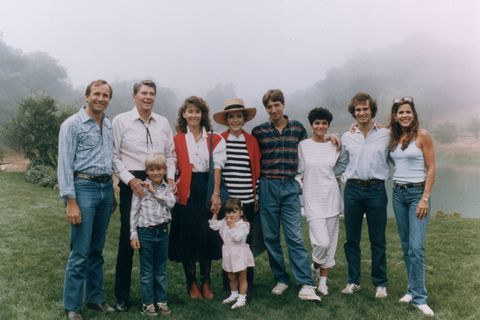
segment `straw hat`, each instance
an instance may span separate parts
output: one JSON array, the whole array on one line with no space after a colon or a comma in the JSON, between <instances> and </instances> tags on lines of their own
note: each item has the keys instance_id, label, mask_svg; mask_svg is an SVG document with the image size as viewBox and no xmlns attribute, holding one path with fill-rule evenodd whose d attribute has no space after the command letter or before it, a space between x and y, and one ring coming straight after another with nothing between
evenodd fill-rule
<instances>
[{"instance_id":1,"label":"straw hat","mask_svg":"<svg viewBox=\"0 0 480 320\"><path fill-rule=\"evenodd\" d=\"M256 113L256 108L249 108L245 107L244 100L237 98L229 99L224 101L224 110L216 113L213 115L213 119L218 123L227 126L226 118L228 113L236 111L242 111L246 113L246 117L244 120L245 122L249 121L255 117Z\"/></svg>"}]
</instances>

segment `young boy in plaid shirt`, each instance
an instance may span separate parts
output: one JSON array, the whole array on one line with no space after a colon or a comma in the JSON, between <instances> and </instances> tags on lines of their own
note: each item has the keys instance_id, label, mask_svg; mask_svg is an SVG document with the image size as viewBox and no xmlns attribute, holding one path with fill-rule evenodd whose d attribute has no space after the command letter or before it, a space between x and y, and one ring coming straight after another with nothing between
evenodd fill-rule
<instances>
[{"instance_id":1,"label":"young boy in plaid shirt","mask_svg":"<svg viewBox=\"0 0 480 320\"><path fill-rule=\"evenodd\" d=\"M165 156L159 154L145 161L145 167L148 178L142 183L145 196L140 198L133 194L130 216L130 236L132 248L140 250L140 282L142 301L142 315L154 316L159 312L163 315L169 315L171 312L168 306L166 293L167 281L166 273L167 267L169 237L168 232L168 225L171 219L170 209L174 206L176 199L172 189L163 179L167 169Z\"/></svg>"}]
</instances>

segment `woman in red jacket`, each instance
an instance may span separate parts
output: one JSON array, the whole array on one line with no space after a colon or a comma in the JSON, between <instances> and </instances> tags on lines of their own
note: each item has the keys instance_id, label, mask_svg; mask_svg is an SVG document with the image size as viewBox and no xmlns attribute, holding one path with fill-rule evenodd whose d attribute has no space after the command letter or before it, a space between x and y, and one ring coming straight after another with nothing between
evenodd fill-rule
<instances>
[{"instance_id":1,"label":"woman in red jacket","mask_svg":"<svg viewBox=\"0 0 480 320\"><path fill-rule=\"evenodd\" d=\"M210 229L208 222L212 213L218 213L221 205L220 194L221 171L226 159L225 140L218 134L213 134L211 147L209 131L211 127L209 116L209 109L207 103L200 97L193 96L186 99L178 112L177 133L174 138L175 148L178 162L177 203L172 213L172 220L170 236L169 256L171 260L183 263L188 292L192 299L214 299L210 284L211 262L212 260L221 258L221 240L217 232ZM212 147L214 174L214 189L207 209L207 187L209 171L209 154ZM198 285L196 278L196 265L198 261L200 269L201 290Z\"/></svg>"},{"instance_id":2,"label":"woman in red jacket","mask_svg":"<svg viewBox=\"0 0 480 320\"><path fill-rule=\"evenodd\" d=\"M260 174L260 158L261 156L257 140L243 129L244 124L254 118L256 114L256 108L246 108L242 99L235 98L225 100L224 105L224 110L216 113L213 117L216 122L223 125L228 126L227 130L221 134L226 141L227 156L225 166L222 172L222 177L231 198L240 198L245 215L250 224L250 232L247 242L250 246L253 254L256 257L265 250L258 212L257 184ZM247 268L247 275L249 291L251 293L253 286L253 268Z\"/></svg>"}]
</instances>

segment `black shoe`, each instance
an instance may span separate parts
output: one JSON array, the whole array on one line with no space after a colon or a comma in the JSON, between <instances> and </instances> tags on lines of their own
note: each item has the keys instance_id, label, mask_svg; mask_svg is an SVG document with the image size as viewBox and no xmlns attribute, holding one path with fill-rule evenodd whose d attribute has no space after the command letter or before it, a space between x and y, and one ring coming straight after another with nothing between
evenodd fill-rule
<instances>
[{"instance_id":1,"label":"black shoe","mask_svg":"<svg viewBox=\"0 0 480 320\"><path fill-rule=\"evenodd\" d=\"M66 319L71 320L83 320L81 313L74 311L67 311L66 309L65 313L66 315Z\"/></svg>"},{"instance_id":2,"label":"black shoe","mask_svg":"<svg viewBox=\"0 0 480 320\"><path fill-rule=\"evenodd\" d=\"M116 311L121 312L127 312L129 310L130 306L127 302L123 301L119 301L121 302L117 302L117 303L114 307Z\"/></svg>"},{"instance_id":3,"label":"black shoe","mask_svg":"<svg viewBox=\"0 0 480 320\"><path fill-rule=\"evenodd\" d=\"M107 313L112 313L116 310L107 304L103 303L104 304L99 304L87 303L87 308L97 311Z\"/></svg>"}]
</instances>

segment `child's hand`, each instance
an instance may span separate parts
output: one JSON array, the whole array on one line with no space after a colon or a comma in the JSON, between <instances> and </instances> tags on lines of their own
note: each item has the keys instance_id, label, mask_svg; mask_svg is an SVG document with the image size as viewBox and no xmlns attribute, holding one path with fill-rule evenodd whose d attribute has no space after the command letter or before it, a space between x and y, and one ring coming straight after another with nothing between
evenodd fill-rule
<instances>
[{"instance_id":1,"label":"child's hand","mask_svg":"<svg viewBox=\"0 0 480 320\"><path fill-rule=\"evenodd\" d=\"M235 222L233 217L227 216L226 218L225 216L225 221L227 225L229 228L233 228L235 226Z\"/></svg>"},{"instance_id":2,"label":"child's hand","mask_svg":"<svg viewBox=\"0 0 480 320\"><path fill-rule=\"evenodd\" d=\"M143 182L144 189L145 188L151 193L155 193L156 191L156 190L151 183L152 182L148 182L147 181Z\"/></svg>"},{"instance_id":3,"label":"child's hand","mask_svg":"<svg viewBox=\"0 0 480 320\"><path fill-rule=\"evenodd\" d=\"M132 248L132 249L137 250L135 249L140 249L140 243L138 239L136 240L132 240L131 239L130 244Z\"/></svg>"}]
</instances>

